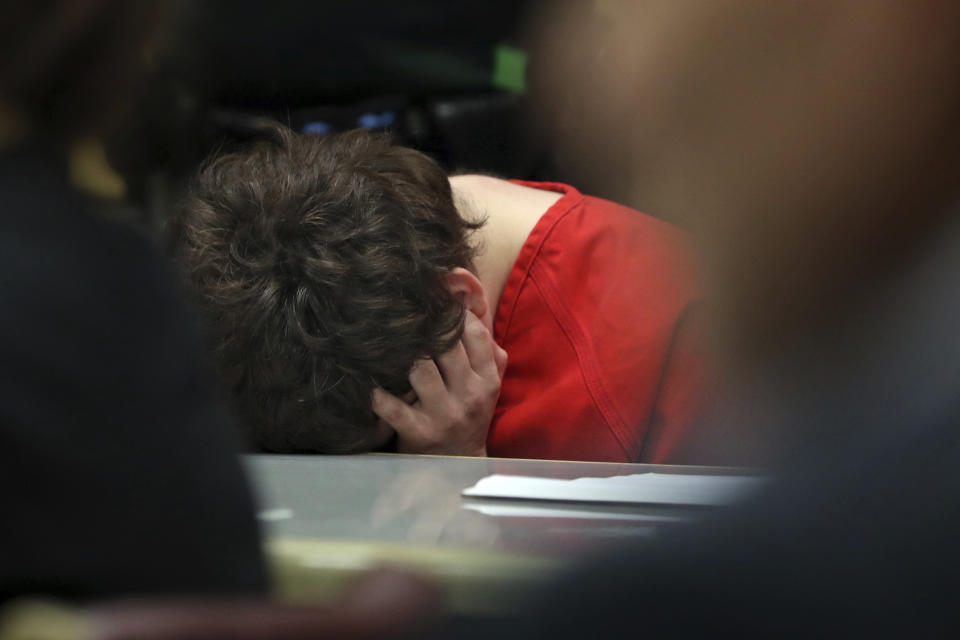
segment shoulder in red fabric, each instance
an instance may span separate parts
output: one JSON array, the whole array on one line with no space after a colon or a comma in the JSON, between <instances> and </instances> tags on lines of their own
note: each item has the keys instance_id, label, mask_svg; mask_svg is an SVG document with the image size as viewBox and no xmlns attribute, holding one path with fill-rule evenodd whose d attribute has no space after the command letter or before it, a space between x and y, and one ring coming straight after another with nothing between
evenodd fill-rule
<instances>
[{"instance_id":1,"label":"shoulder in red fabric","mask_svg":"<svg viewBox=\"0 0 960 640\"><path fill-rule=\"evenodd\" d=\"M703 368L693 319L696 293L690 252L682 233L668 224L624 206L581 194L571 187L553 183L519 183L527 186L564 192L564 196L544 214L520 251L500 300L495 319L495 337L511 356L488 440L488 452L495 456L581 460L669 462L682 446L701 401Z\"/></svg>"}]
</instances>

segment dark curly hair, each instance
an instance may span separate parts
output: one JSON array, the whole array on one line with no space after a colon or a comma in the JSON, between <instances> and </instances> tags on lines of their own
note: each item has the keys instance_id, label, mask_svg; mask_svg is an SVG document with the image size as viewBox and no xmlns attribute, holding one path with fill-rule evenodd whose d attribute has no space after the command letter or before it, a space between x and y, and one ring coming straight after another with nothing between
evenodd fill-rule
<instances>
[{"instance_id":1,"label":"dark curly hair","mask_svg":"<svg viewBox=\"0 0 960 640\"><path fill-rule=\"evenodd\" d=\"M392 144L388 137L361 131L326 136L298 135L278 125L270 128L270 140L258 142L248 150L220 155L200 170L184 205L171 221L173 251L212 330L214 360L254 444L265 450L340 453L370 449L377 422L371 407L372 388L379 386L400 396L410 390L408 374L417 359L435 357L452 347L463 333L464 304L448 290L445 274L455 266L472 268L475 249L468 235L483 224L465 221L455 207L447 174L432 160L420 152Z\"/></svg>"}]
</instances>

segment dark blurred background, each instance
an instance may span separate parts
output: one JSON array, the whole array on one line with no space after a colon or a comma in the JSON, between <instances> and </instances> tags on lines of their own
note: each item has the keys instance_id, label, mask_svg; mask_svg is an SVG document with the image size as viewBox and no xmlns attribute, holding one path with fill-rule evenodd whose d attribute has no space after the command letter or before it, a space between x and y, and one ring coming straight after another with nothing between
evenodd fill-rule
<instances>
[{"instance_id":1,"label":"dark blurred background","mask_svg":"<svg viewBox=\"0 0 960 640\"><path fill-rule=\"evenodd\" d=\"M562 87L550 87L550 102L537 98L539 70L551 65L549 60L529 56L535 48L525 35L537 31L531 21L543 11L544 0L434 0L323 2L276 0L272 2L213 0L201 3L178 3L167 36L148 56L149 78L130 119L109 143L109 161L126 178L129 199L151 227L159 228L194 170L211 153L257 138L264 118L280 120L298 131L322 134L359 127L390 130L398 142L427 152L450 171L487 173L518 179L565 181L595 195L616 199L619 194L582 171L575 171L559 145L543 134L549 123L578 121L572 101L564 100ZM597 56L584 54L585 65Z\"/></svg>"}]
</instances>

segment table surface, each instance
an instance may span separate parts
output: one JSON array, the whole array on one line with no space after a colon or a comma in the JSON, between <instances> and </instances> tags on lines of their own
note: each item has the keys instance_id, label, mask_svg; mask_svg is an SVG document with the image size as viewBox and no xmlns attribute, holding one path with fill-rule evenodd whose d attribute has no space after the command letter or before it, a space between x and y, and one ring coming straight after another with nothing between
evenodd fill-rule
<instances>
[{"instance_id":1,"label":"table surface","mask_svg":"<svg viewBox=\"0 0 960 640\"><path fill-rule=\"evenodd\" d=\"M664 524L695 519L702 509L686 507L646 505L604 505L493 500L461 497L461 491L493 473L567 479L587 476L604 477L654 471L662 473L730 473L734 470L699 467L379 454L348 456L271 455L258 454L245 457L258 495L260 517L268 536L411 544L562 556L619 540L651 537ZM487 515L481 511L506 504L515 511L522 507L548 508L547 512L521 512L517 515Z\"/></svg>"},{"instance_id":2,"label":"table surface","mask_svg":"<svg viewBox=\"0 0 960 640\"><path fill-rule=\"evenodd\" d=\"M445 587L451 611L474 616L510 612L535 585L545 582L584 552L615 543L644 544L676 522L694 522L707 511L703 508L647 505L625 505L481 499L461 496L461 491L492 473L566 479L589 476L602 477L648 472L725 474L739 471L719 468L379 454L346 456L272 455L256 454L244 457L259 501L258 515L264 528L274 573L275 592L282 598L315 602L334 595L352 575L383 564L403 565L431 573ZM499 509L499 514L482 513L488 507Z\"/></svg>"}]
</instances>

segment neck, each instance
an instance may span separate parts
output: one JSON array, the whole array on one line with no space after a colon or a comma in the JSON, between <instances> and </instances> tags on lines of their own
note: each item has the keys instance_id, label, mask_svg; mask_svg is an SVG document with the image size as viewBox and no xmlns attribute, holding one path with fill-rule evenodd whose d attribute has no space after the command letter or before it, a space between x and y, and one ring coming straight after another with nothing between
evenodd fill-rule
<instances>
[{"instance_id":1,"label":"neck","mask_svg":"<svg viewBox=\"0 0 960 640\"><path fill-rule=\"evenodd\" d=\"M486 220L485 224L476 233L473 240L478 249L475 264L478 276L493 310L498 307L506 282L522 247L530 233L544 213L563 195L559 193L539 190L514 184L504 180L480 175L463 175L450 178L456 205L461 215L471 221Z\"/></svg>"}]
</instances>

